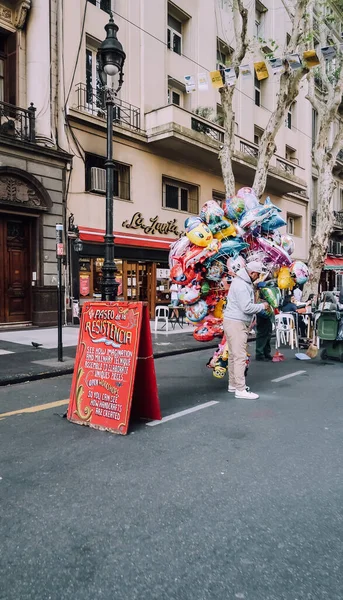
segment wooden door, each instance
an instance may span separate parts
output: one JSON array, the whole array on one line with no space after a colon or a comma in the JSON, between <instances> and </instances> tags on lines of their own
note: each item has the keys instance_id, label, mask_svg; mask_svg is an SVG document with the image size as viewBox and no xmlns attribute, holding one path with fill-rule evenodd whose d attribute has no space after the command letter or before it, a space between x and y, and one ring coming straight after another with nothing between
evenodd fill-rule
<instances>
[{"instance_id":1,"label":"wooden door","mask_svg":"<svg viewBox=\"0 0 343 600\"><path fill-rule=\"evenodd\" d=\"M2 281L1 285L0 306L0 322L5 323L21 322L31 320L31 222L23 217L18 217L14 216L8 216L0 217L0 277Z\"/></svg>"}]
</instances>

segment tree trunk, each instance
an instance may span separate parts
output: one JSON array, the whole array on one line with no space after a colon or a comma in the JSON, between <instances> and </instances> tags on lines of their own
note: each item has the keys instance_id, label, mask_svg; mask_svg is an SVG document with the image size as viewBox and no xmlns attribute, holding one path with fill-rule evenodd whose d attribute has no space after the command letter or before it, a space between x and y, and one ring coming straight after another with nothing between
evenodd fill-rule
<instances>
[{"instance_id":1,"label":"tree trunk","mask_svg":"<svg viewBox=\"0 0 343 600\"><path fill-rule=\"evenodd\" d=\"M311 244L308 264L310 275L309 280L305 286L304 293L306 298L310 292L317 295L322 268L323 269L328 248L330 237L333 227L333 220L332 199L336 184L332 174L332 163L324 158L321 165L318 181L318 200L317 204L315 232L311 239Z\"/></svg>"},{"instance_id":2,"label":"tree trunk","mask_svg":"<svg viewBox=\"0 0 343 600\"><path fill-rule=\"evenodd\" d=\"M227 197L231 197L235 195L235 179L233 171L233 159L235 147L235 118L233 110L233 100L234 86L230 87L224 87L220 89L222 104L224 115L224 125L225 129L224 136L224 143L219 155L224 183Z\"/></svg>"}]
</instances>

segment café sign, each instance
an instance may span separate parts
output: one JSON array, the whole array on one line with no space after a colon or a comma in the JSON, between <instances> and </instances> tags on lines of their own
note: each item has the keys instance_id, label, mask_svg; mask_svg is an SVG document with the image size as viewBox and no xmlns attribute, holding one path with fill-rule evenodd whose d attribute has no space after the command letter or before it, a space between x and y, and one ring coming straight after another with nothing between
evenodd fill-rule
<instances>
[{"instance_id":1,"label":"caf\u00e9 sign","mask_svg":"<svg viewBox=\"0 0 343 600\"><path fill-rule=\"evenodd\" d=\"M175 218L174 219L164 223L159 221L158 215L150 218L148 224L140 212L136 212L132 217L130 221L128 220L123 221L122 227L130 229L138 230L139 229L143 230L145 234L149 235L157 233L163 235L173 234L177 237L179 237L181 232L179 231L177 222Z\"/></svg>"}]
</instances>

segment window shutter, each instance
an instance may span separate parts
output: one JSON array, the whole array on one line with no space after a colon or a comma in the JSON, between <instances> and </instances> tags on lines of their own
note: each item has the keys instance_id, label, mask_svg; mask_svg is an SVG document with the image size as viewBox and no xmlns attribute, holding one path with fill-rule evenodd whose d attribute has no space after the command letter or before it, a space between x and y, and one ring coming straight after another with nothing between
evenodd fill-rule
<instances>
[{"instance_id":1,"label":"window shutter","mask_svg":"<svg viewBox=\"0 0 343 600\"><path fill-rule=\"evenodd\" d=\"M7 49L6 72L6 101L13 105L17 105L17 40L16 33L11 33L7 39Z\"/></svg>"}]
</instances>

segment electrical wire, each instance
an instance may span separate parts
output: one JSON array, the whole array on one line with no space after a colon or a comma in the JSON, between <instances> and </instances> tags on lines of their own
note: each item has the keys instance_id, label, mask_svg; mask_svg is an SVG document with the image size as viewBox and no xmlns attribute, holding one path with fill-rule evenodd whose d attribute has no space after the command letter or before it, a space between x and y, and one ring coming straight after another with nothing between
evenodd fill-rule
<instances>
[{"instance_id":1,"label":"electrical wire","mask_svg":"<svg viewBox=\"0 0 343 600\"><path fill-rule=\"evenodd\" d=\"M141 31L145 33L160 43L167 47L169 46L165 41L152 34L143 28L128 19L122 15L114 11L111 12ZM185 58L202 69L208 73L212 72L206 67L205 67L193 59L184 54L181 53L181 56ZM255 102L253 98L244 92L240 89L236 87L236 91L247 98L255 105ZM303 131L299 129L292 125L292 130L297 132L312 140L312 137ZM263 105L259 106L271 114L274 112Z\"/></svg>"},{"instance_id":2,"label":"electrical wire","mask_svg":"<svg viewBox=\"0 0 343 600\"><path fill-rule=\"evenodd\" d=\"M67 96L65 101L64 108L64 113L66 110L66 106L68 102L72 88L78 63L81 49L83 41L85 25L87 9L88 4L88 0L85 0L85 4L82 23L80 39L76 58L72 76Z\"/></svg>"}]
</instances>

